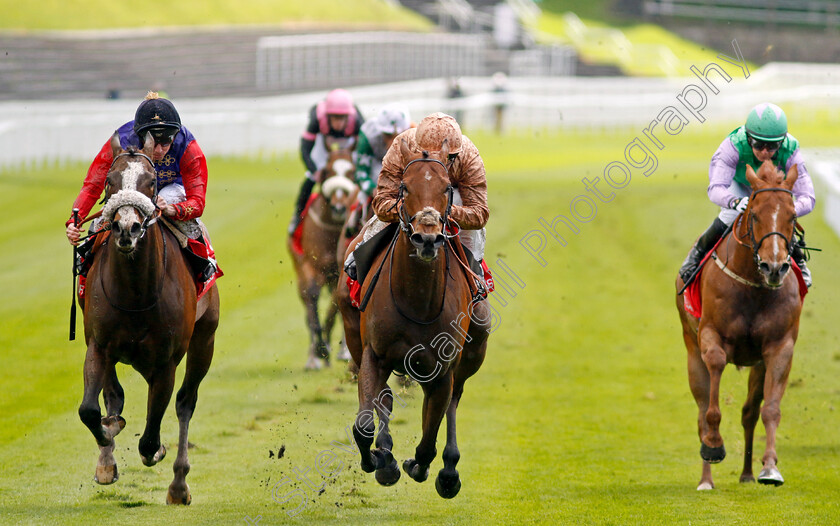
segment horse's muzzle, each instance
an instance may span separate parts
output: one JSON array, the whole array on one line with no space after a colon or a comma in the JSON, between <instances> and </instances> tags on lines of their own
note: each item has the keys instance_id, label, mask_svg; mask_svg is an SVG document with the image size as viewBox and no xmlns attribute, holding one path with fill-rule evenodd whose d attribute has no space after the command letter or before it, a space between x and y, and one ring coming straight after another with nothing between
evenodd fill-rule
<instances>
[{"instance_id":1,"label":"horse's muzzle","mask_svg":"<svg viewBox=\"0 0 840 526\"><path fill-rule=\"evenodd\" d=\"M445 238L442 233L434 234L415 233L410 236L410 240L412 244L417 250L417 256L421 259L428 261L434 260L437 256L438 249L444 244Z\"/></svg>"},{"instance_id":2,"label":"horse's muzzle","mask_svg":"<svg viewBox=\"0 0 840 526\"><path fill-rule=\"evenodd\" d=\"M112 233L116 238L117 249L124 253L130 253L135 249L138 240L142 236L143 230L141 223L135 220L130 220L126 218L115 219L111 225Z\"/></svg>"},{"instance_id":3,"label":"horse's muzzle","mask_svg":"<svg viewBox=\"0 0 840 526\"><path fill-rule=\"evenodd\" d=\"M773 263L761 260L759 261L758 266L760 272L764 278L767 285L771 287L780 287L791 267L789 258L780 263Z\"/></svg>"}]
</instances>

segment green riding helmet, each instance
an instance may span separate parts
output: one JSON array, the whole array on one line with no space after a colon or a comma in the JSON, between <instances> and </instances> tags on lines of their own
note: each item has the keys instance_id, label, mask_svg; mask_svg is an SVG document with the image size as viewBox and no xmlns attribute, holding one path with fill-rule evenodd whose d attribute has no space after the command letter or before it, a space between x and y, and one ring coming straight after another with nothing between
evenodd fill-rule
<instances>
[{"instance_id":1,"label":"green riding helmet","mask_svg":"<svg viewBox=\"0 0 840 526\"><path fill-rule=\"evenodd\" d=\"M780 141L785 138L788 130L787 123L787 119L782 109L771 103L761 103L753 108L746 119L745 129L748 135L756 139L769 142Z\"/></svg>"}]
</instances>

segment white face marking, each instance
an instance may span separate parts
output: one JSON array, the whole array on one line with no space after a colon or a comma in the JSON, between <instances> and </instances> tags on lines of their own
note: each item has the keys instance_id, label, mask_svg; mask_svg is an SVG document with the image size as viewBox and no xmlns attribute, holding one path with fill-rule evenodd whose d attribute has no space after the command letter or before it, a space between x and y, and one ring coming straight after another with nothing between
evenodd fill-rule
<instances>
[{"instance_id":1,"label":"white face marking","mask_svg":"<svg viewBox=\"0 0 840 526\"><path fill-rule=\"evenodd\" d=\"M332 169L336 172L336 175L345 177L350 178L351 176L350 172L351 172L353 168L353 164L349 161L345 159L339 159L332 163Z\"/></svg>"},{"instance_id":2,"label":"white face marking","mask_svg":"<svg viewBox=\"0 0 840 526\"><path fill-rule=\"evenodd\" d=\"M779 204L773 212L771 216L771 227L773 231L780 231L777 227L778 219L778 213L779 215L781 205ZM779 255L779 243L774 243L774 247L773 254L774 259L778 259Z\"/></svg>"},{"instance_id":3,"label":"white face marking","mask_svg":"<svg viewBox=\"0 0 840 526\"><path fill-rule=\"evenodd\" d=\"M144 170L142 162L129 162L122 173L122 190L137 190L137 181Z\"/></svg>"},{"instance_id":4,"label":"white face marking","mask_svg":"<svg viewBox=\"0 0 840 526\"><path fill-rule=\"evenodd\" d=\"M432 177L429 171L427 170L424 175L425 180L429 181L433 178Z\"/></svg>"}]
</instances>

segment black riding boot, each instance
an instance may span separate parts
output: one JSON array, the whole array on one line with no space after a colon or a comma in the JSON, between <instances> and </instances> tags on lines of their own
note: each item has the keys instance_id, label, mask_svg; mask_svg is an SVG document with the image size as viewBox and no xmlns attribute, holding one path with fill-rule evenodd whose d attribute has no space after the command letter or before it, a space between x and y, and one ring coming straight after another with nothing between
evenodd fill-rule
<instances>
[{"instance_id":1,"label":"black riding boot","mask_svg":"<svg viewBox=\"0 0 840 526\"><path fill-rule=\"evenodd\" d=\"M301 220L301 216L308 200L315 185L315 182L307 177L301 186L296 203L296 208L294 214L291 219L288 229L288 234L292 235L297 227Z\"/></svg>"},{"instance_id":2,"label":"black riding boot","mask_svg":"<svg viewBox=\"0 0 840 526\"><path fill-rule=\"evenodd\" d=\"M806 261L804 253L802 249L796 244L791 254L792 258L800 269L801 270L803 279L807 287L810 288L812 284L812 279L810 271L806 265Z\"/></svg>"},{"instance_id":3,"label":"black riding boot","mask_svg":"<svg viewBox=\"0 0 840 526\"><path fill-rule=\"evenodd\" d=\"M699 264L704 257L714 246L728 227L720 218L716 218L711 225L698 239L680 268L679 273L685 285L689 283Z\"/></svg>"}]
</instances>

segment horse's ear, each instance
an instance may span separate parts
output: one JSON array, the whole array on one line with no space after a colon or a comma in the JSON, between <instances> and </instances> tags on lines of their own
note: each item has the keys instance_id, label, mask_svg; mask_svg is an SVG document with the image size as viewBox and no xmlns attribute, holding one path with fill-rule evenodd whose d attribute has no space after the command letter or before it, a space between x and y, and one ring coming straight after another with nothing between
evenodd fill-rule
<instances>
[{"instance_id":1,"label":"horse's ear","mask_svg":"<svg viewBox=\"0 0 840 526\"><path fill-rule=\"evenodd\" d=\"M450 149L449 146L448 138L444 139L442 144L440 154L441 152L442 159L445 163L447 161Z\"/></svg>"},{"instance_id":2,"label":"horse's ear","mask_svg":"<svg viewBox=\"0 0 840 526\"><path fill-rule=\"evenodd\" d=\"M789 189L792 189L799 175L798 164L794 163L787 172L782 185Z\"/></svg>"},{"instance_id":3,"label":"horse's ear","mask_svg":"<svg viewBox=\"0 0 840 526\"><path fill-rule=\"evenodd\" d=\"M115 132L112 136L110 141L110 145L112 153L112 158L117 158L115 157L124 151L121 145L119 134Z\"/></svg>"},{"instance_id":4,"label":"horse's ear","mask_svg":"<svg viewBox=\"0 0 840 526\"><path fill-rule=\"evenodd\" d=\"M756 174L756 173L750 164L746 164L746 176L747 180L750 184L753 189L756 189L760 183L760 180Z\"/></svg>"},{"instance_id":5,"label":"horse's ear","mask_svg":"<svg viewBox=\"0 0 840 526\"><path fill-rule=\"evenodd\" d=\"M411 156L411 152L408 146L408 145L407 141L403 138L402 138L399 145L401 157L405 159L409 158Z\"/></svg>"},{"instance_id":6,"label":"horse's ear","mask_svg":"<svg viewBox=\"0 0 840 526\"><path fill-rule=\"evenodd\" d=\"M152 136L151 132L147 132L145 138L143 146L143 153L148 156L152 157L154 151L155 143L154 139Z\"/></svg>"}]
</instances>

